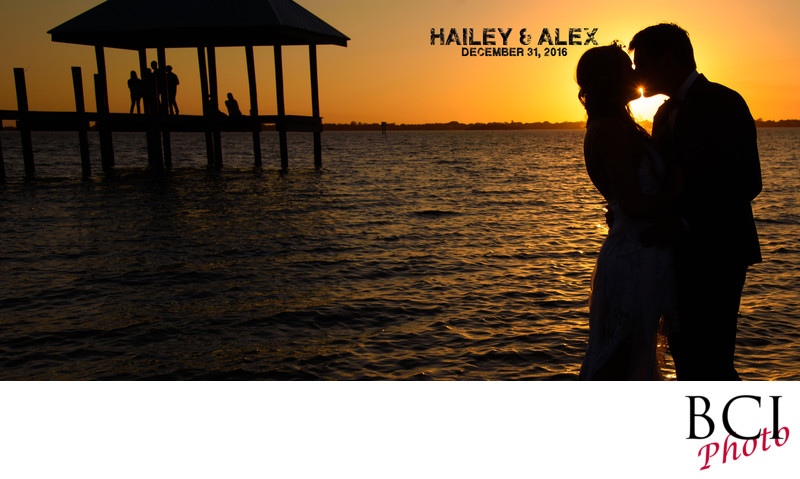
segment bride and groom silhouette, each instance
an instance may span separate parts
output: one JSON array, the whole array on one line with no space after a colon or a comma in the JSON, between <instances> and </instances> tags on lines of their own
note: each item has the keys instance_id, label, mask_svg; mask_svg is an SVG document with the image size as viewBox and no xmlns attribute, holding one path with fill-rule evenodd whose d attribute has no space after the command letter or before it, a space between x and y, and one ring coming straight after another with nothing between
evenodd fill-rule
<instances>
[{"instance_id":1,"label":"bride and groom silhouette","mask_svg":"<svg viewBox=\"0 0 800 479\"><path fill-rule=\"evenodd\" d=\"M666 343L672 355L678 380L739 380L733 361L739 305L748 266L762 260L750 201L760 193L762 184L754 121L741 95L698 74L688 33L675 24L658 24L638 32L630 43L634 62L620 44L590 48L580 59L576 72L580 99L588 114L584 154L588 175L608 203L609 233L599 253L592 281L588 345L579 378L589 380L642 380L659 378ZM640 96L639 87L647 97L662 93L670 97L654 116L652 137L634 121L628 103Z\"/></svg>"}]
</instances>

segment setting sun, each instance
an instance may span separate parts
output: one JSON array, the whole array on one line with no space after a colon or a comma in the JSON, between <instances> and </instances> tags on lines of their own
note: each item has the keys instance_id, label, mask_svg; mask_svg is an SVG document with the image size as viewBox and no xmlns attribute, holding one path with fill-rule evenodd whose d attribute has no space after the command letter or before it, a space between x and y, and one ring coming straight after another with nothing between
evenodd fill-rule
<instances>
[{"instance_id":1,"label":"setting sun","mask_svg":"<svg viewBox=\"0 0 800 479\"><path fill-rule=\"evenodd\" d=\"M645 97L643 88L639 88L640 97L630 103L630 107L636 121L640 122L645 121L652 121L655 114L658 109L667 97L663 95L657 95L650 97Z\"/></svg>"}]
</instances>

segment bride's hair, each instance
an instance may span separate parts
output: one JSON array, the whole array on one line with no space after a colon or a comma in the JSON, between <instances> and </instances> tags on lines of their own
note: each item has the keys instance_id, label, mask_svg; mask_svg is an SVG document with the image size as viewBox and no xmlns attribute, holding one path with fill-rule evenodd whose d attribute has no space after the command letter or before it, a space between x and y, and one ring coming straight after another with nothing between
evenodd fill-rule
<instances>
[{"instance_id":1,"label":"bride's hair","mask_svg":"<svg viewBox=\"0 0 800 479\"><path fill-rule=\"evenodd\" d=\"M628 102L630 98L630 84L626 82L625 74L630 72L632 68L632 62L621 43L614 41L611 45L595 47L588 50L581 56L576 69L576 80L580 88L578 98L585 108L590 122L594 119L603 116L620 116L634 122Z\"/></svg>"}]
</instances>

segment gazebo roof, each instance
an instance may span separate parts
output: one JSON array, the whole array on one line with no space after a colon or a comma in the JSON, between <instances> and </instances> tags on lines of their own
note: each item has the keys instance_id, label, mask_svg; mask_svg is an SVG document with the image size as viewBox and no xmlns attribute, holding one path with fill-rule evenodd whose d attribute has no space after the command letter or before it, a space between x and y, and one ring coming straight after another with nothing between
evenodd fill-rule
<instances>
[{"instance_id":1,"label":"gazebo roof","mask_svg":"<svg viewBox=\"0 0 800 479\"><path fill-rule=\"evenodd\" d=\"M109 0L50 30L52 41L59 42L128 49L216 46L333 44L347 46L348 37L291 0Z\"/></svg>"}]
</instances>

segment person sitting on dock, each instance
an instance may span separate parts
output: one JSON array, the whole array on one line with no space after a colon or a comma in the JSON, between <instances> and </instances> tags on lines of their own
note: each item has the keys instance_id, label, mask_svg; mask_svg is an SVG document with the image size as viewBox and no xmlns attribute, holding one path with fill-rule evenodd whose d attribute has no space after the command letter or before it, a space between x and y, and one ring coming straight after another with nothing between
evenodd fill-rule
<instances>
[{"instance_id":1,"label":"person sitting on dock","mask_svg":"<svg viewBox=\"0 0 800 479\"><path fill-rule=\"evenodd\" d=\"M179 110L176 101L177 85L178 87L179 81L178 77L172 70L172 66L167 64L166 69L166 76L168 99L168 106L169 114L179 115Z\"/></svg>"},{"instance_id":2,"label":"person sitting on dock","mask_svg":"<svg viewBox=\"0 0 800 479\"><path fill-rule=\"evenodd\" d=\"M238 103L234 98L231 92L227 93L227 98L228 98L225 102L226 107L228 111L229 118L241 118L242 114L239 108Z\"/></svg>"},{"instance_id":3,"label":"person sitting on dock","mask_svg":"<svg viewBox=\"0 0 800 479\"><path fill-rule=\"evenodd\" d=\"M135 71L130 71L130 78L127 83L128 87L130 91L131 101L130 114L133 114L134 108L135 107L137 114L141 114L142 85L142 81L138 77Z\"/></svg>"}]
</instances>

